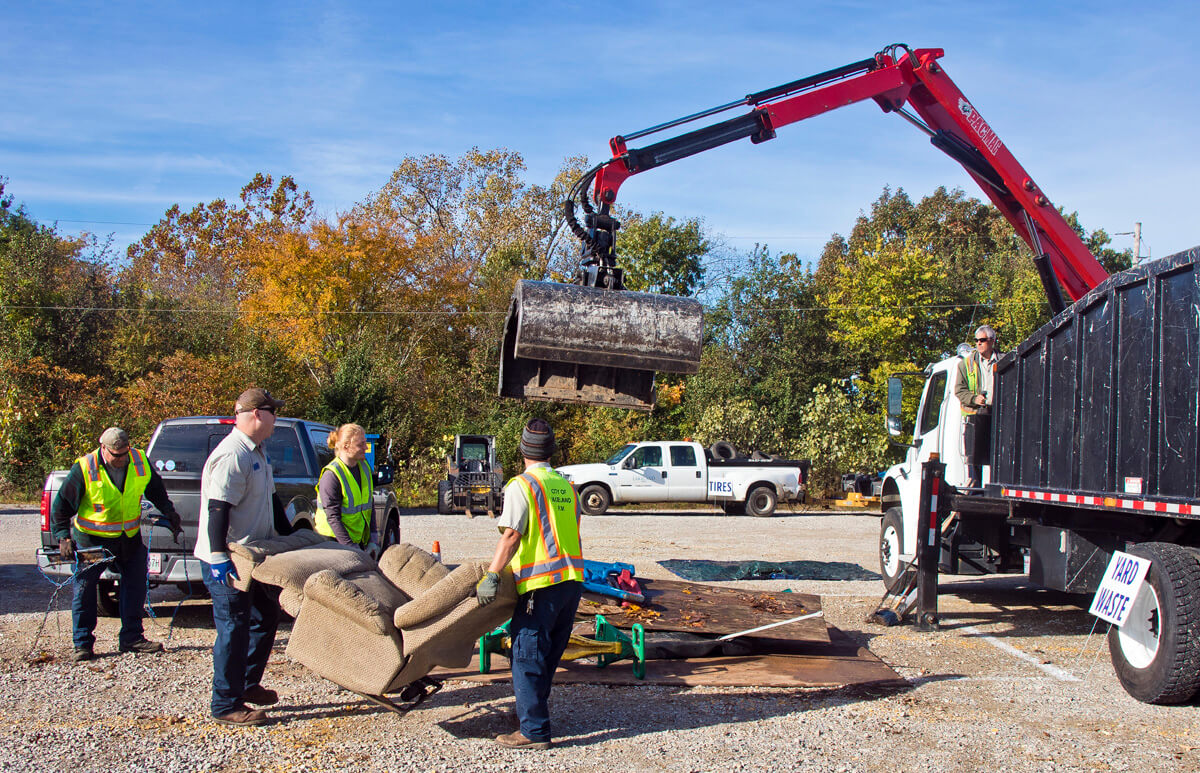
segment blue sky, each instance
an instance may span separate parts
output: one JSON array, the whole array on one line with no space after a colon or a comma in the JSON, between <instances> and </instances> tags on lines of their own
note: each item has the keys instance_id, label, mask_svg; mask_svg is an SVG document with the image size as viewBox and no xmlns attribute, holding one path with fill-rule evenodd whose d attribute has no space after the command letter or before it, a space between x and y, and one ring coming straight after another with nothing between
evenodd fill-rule
<instances>
[{"instance_id":1,"label":"blue sky","mask_svg":"<svg viewBox=\"0 0 1200 773\"><path fill-rule=\"evenodd\" d=\"M945 49L944 68L1055 203L1079 212L1085 226L1119 232L1143 222L1143 252L1159 257L1200 243L1195 219L1200 91L1195 84L1194 43L1200 24L1200 3L1030 2L954 3L725 3L698 1L683 3L274 3L10 3L0 33L0 174L35 220L58 223L63 233L112 233L119 248L140 237L171 206L233 197L256 172L294 176L327 215L346 209L378 189L404 156L504 147L524 155L530 182L548 183L567 155L606 158L608 138L739 98L744 94L864 58L892 42ZM738 143L631 178L620 191L622 205L702 220L736 251L761 243L812 258L833 232L845 233L887 184L918 197L943 184L982 197L965 173L904 121L867 102L786 127L766 144ZM1131 236L1118 236L1113 246L1132 247Z\"/></svg>"}]
</instances>

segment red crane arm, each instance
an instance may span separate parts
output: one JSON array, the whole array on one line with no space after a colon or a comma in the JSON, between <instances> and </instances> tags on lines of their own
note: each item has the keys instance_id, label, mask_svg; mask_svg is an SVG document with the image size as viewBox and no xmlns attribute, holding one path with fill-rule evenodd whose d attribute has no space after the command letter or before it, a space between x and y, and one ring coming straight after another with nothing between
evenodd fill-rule
<instances>
[{"instance_id":1,"label":"red crane arm","mask_svg":"<svg viewBox=\"0 0 1200 773\"><path fill-rule=\"evenodd\" d=\"M1074 301L1104 280L1108 275L1078 236L969 101L963 95L938 62L945 51L894 46L869 59L751 95L742 100L624 137L618 136L609 141L614 156L596 172L591 197L604 207L612 204L622 183L632 175L745 137L756 143L772 139L777 128L871 98L886 112L897 112L930 136L931 142L961 164L1032 249L1054 311L1062 309L1057 284L1050 280L1050 270ZM741 105L753 105L751 112L637 149L627 148L628 141Z\"/></svg>"}]
</instances>

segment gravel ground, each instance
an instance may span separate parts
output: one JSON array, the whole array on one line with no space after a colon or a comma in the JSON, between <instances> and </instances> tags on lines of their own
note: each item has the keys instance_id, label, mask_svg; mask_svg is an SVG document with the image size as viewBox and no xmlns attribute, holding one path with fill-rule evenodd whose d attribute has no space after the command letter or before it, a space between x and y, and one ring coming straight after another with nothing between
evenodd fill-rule
<instances>
[{"instance_id":1,"label":"gravel ground","mask_svg":"<svg viewBox=\"0 0 1200 773\"><path fill-rule=\"evenodd\" d=\"M1077 598L1030 588L1020 577L943 578L942 631L922 634L907 626L884 628L862 622L878 601L880 581L773 581L730 583L738 588L800 591L822 595L826 619L868 647L908 681L906 689L795 689L557 686L551 699L557 745L546 752L504 750L489 740L515 724L510 686L454 682L404 718L379 709L319 678L282 654L289 632L284 626L265 683L282 694L270 726L229 729L208 718L213 632L210 607L168 588L152 591L148 637L167 641L167 653L145 656L115 654L117 620L100 619L96 662L70 664L70 612L44 614L52 589L31 565L39 522L34 507L0 505L0 770L291 771L380 770L865 770L1192 770L1200 768L1200 715L1196 706L1158 707L1137 703L1123 692L1112 673L1103 639ZM633 562L642 577L674 578L655 562L672 558L845 561L875 572L878 517L837 512L786 513L773 519L724 516L711 511L591 516L584 521L585 553L594 559ZM438 539L446 562L489 557L496 537L491 519L411 513L402 518L403 539L426 548Z\"/></svg>"}]
</instances>

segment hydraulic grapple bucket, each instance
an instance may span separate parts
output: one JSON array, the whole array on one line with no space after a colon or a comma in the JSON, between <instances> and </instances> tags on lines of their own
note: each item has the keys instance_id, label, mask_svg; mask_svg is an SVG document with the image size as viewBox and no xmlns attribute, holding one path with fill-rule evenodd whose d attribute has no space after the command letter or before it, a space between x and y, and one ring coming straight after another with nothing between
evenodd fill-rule
<instances>
[{"instance_id":1,"label":"hydraulic grapple bucket","mask_svg":"<svg viewBox=\"0 0 1200 773\"><path fill-rule=\"evenodd\" d=\"M654 404L654 372L695 373L699 367L702 344L702 306L696 299L521 279L517 284L505 326L499 381L499 395L514 398L651 410Z\"/></svg>"}]
</instances>

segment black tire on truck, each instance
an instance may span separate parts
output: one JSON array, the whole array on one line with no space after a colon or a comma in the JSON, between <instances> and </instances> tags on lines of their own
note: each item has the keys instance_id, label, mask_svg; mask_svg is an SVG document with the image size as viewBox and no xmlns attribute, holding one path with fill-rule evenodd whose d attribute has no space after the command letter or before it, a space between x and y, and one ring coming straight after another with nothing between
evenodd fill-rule
<instances>
[{"instance_id":1,"label":"black tire on truck","mask_svg":"<svg viewBox=\"0 0 1200 773\"><path fill-rule=\"evenodd\" d=\"M879 545L880 572L886 587L900 589L905 583L896 583L902 574L906 575L905 582L913 573L911 569L906 571L907 563L900 558L904 543L902 510L898 507L893 507L888 509L882 518Z\"/></svg>"},{"instance_id":2,"label":"black tire on truck","mask_svg":"<svg viewBox=\"0 0 1200 773\"><path fill-rule=\"evenodd\" d=\"M440 514L448 514L452 512L452 491L450 481L439 481L438 485L437 502L437 512Z\"/></svg>"},{"instance_id":3,"label":"black tire on truck","mask_svg":"<svg viewBox=\"0 0 1200 773\"><path fill-rule=\"evenodd\" d=\"M113 580L101 580L97 583L98 605L98 611L100 615L108 617L119 617L120 611L120 590L118 582Z\"/></svg>"},{"instance_id":4,"label":"black tire on truck","mask_svg":"<svg viewBox=\"0 0 1200 773\"><path fill-rule=\"evenodd\" d=\"M1151 560L1151 565L1142 589L1122 628L1112 627L1107 634L1110 656L1119 681L1129 694L1140 701L1155 704L1176 704L1189 700L1200 688L1200 563L1195 554L1178 545L1154 542L1137 544L1127 551L1131 554Z\"/></svg>"},{"instance_id":5,"label":"black tire on truck","mask_svg":"<svg viewBox=\"0 0 1200 773\"><path fill-rule=\"evenodd\" d=\"M381 537L380 554L391 546L399 543L401 535L398 518L398 512L392 509L387 515L384 529Z\"/></svg>"},{"instance_id":6,"label":"black tire on truck","mask_svg":"<svg viewBox=\"0 0 1200 773\"><path fill-rule=\"evenodd\" d=\"M585 514L592 515L601 515L606 512L611 502L611 497L608 491L603 485L591 484L583 488L579 495L580 506Z\"/></svg>"},{"instance_id":7,"label":"black tire on truck","mask_svg":"<svg viewBox=\"0 0 1200 773\"><path fill-rule=\"evenodd\" d=\"M724 460L730 460L737 457L737 450L733 444L726 441L716 441L709 449L714 458Z\"/></svg>"},{"instance_id":8,"label":"black tire on truck","mask_svg":"<svg viewBox=\"0 0 1200 773\"><path fill-rule=\"evenodd\" d=\"M749 514L756 517L770 517L774 515L777 504L777 493L772 487L759 485L752 489L747 495L745 506L745 511Z\"/></svg>"}]
</instances>

